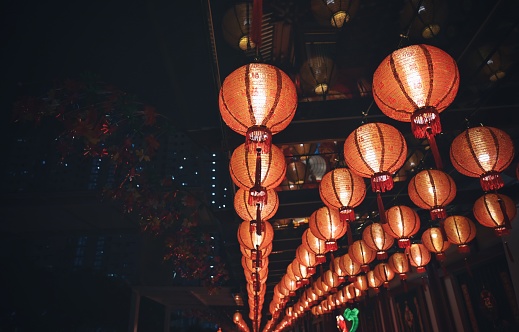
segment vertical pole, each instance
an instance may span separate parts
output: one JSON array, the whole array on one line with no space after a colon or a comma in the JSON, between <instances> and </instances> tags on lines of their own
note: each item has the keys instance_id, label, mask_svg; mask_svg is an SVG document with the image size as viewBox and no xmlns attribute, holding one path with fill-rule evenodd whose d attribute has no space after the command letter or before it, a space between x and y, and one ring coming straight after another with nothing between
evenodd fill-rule
<instances>
[{"instance_id":1,"label":"vertical pole","mask_svg":"<svg viewBox=\"0 0 519 332\"><path fill-rule=\"evenodd\" d=\"M130 313L129 318L128 331L131 332L137 332L138 330L139 308L140 310L140 295L138 291L134 289L132 291L131 300Z\"/></svg>"},{"instance_id":2,"label":"vertical pole","mask_svg":"<svg viewBox=\"0 0 519 332\"><path fill-rule=\"evenodd\" d=\"M164 332L170 332L171 311L171 307L169 305L165 305L164 310Z\"/></svg>"}]
</instances>

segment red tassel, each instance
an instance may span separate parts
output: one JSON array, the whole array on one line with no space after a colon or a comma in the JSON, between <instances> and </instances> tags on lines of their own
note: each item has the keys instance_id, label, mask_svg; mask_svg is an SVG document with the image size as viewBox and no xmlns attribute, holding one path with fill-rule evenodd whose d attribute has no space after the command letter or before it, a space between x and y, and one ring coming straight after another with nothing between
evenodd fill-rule
<instances>
[{"instance_id":1,"label":"red tassel","mask_svg":"<svg viewBox=\"0 0 519 332\"><path fill-rule=\"evenodd\" d=\"M267 191L265 187L261 186L261 150L257 149L257 154L255 172L255 183L253 187L249 191L248 205L254 205L259 204L262 206L267 204Z\"/></svg>"},{"instance_id":2,"label":"red tassel","mask_svg":"<svg viewBox=\"0 0 519 332\"><path fill-rule=\"evenodd\" d=\"M402 238L398 240L398 247L401 248L405 248L410 246L410 239L406 238Z\"/></svg>"},{"instance_id":3,"label":"red tassel","mask_svg":"<svg viewBox=\"0 0 519 332\"><path fill-rule=\"evenodd\" d=\"M326 262L326 258L325 255L321 254L317 254L316 256L316 260L317 264L321 264Z\"/></svg>"},{"instance_id":4,"label":"red tassel","mask_svg":"<svg viewBox=\"0 0 519 332\"><path fill-rule=\"evenodd\" d=\"M504 186L504 182L499 172L494 171L490 171L485 173L480 176L480 184L484 191L492 191L497 190L503 187Z\"/></svg>"},{"instance_id":5,"label":"red tassel","mask_svg":"<svg viewBox=\"0 0 519 332\"><path fill-rule=\"evenodd\" d=\"M384 192L388 191L392 189L394 185L393 179L390 173L388 172L378 172L380 173L376 173L371 176L371 181L372 191L375 192Z\"/></svg>"},{"instance_id":6,"label":"red tassel","mask_svg":"<svg viewBox=\"0 0 519 332\"><path fill-rule=\"evenodd\" d=\"M429 128L426 133L427 133L427 138L429 142L432 153L435 161L436 167L438 170L442 170L443 166L441 158L435 138L435 135L431 134L430 132L431 132L430 128Z\"/></svg>"},{"instance_id":7,"label":"red tassel","mask_svg":"<svg viewBox=\"0 0 519 332\"><path fill-rule=\"evenodd\" d=\"M346 206L342 206L344 207L339 208L340 216L340 220L343 222L355 221L355 216L353 208Z\"/></svg>"},{"instance_id":8,"label":"red tassel","mask_svg":"<svg viewBox=\"0 0 519 332\"><path fill-rule=\"evenodd\" d=\"M377 259L379 260L383 260L387 259L388 256L386 251L378 251L376 254Z\"/></svg>"},{"instance_id":9,"label":"red tassel","mask_svg":"<svg viewBox=\"0 0 519 332\"><path fill-rule=\"evenodd\" d=\"M416 266L417 273L424 273L426 270L424 266L418 266L417 268Z\"/></svg>"},{"instance_id":10,"label":"red tassel","mask_svg":"<svg viewBox=\"0 0 519 332\"><path fill-rule=\"evenodd\" d=\"M462 254L466 254L470 253L470 247L466 244L462 244L458 245L458 252Z\"/></svg>"},{"instance_id":11,"label":"red tassel","mask_svg":"<svg viewBox=\"0 0 519 332\"><path fill-rule=\"evenodd\" d=\"M257 151L259 150L263 154L269 154L271 149L272 141L272 134L270 130L265 126L253 126L247 129L246 136L245 148L247 152Z\"/></svg>"},{"instance_id":12,"label":"red tassel","mask_svg":"<svg viewBox=\"0 0 519 332\"><path fill-rule=\"evenodd\" d=\"M377 203L379 212L380 220L381 224L387 224L387 220L385 210L380 192L377 192Z\"/></svg>"},{"instance_id":13,"label":"red tassel","mask_svg":"<svg viewBox=\"0 0 519 332\"><path fill-rule=\"evenodd\" d=\"M368 264L365 264L361 265L361 271L363 272L367 272L371 269L370 268Z\"/></svg>"},{"instance_id":14,"label":"red tassel","mask_svg":"<svg viewBox=\"0 0 519 332\"><path fill-rule=\"evenodd\" d=\"M407 274L403 273L401 273L399 274L400 280L406 280L407 278Z\"/></svg>"},{"instance_id":15,"label":"red tassel","mask_svg":"<svg viewBox=\"0 0 519 332\"><path fill-rule=\"evenodd\" d=\"M444 261L445 259L445 254L442 252L438 252L440 253L436 253L436 259L440 262Z\"/></svg>"},{"instance_id":16,"label":"red tassel","mask_svg":"<svg viewBox=\"0 0 519 332\"><path fill-rule=\"evenodd\" d=\"M336 251L338 249L338 245L337 245L336 241L326 241L325 244L325 248L326 252L332 251Z\"/></svg>"},{"instance_id":17,"label":"red tassel","mask_svg":"<svg viewBox=\"0 0 519 332\"><path fill-rule=\"evenodd\" d=\"M507 253L509 258L512 263L514 263L514 258L510 249L507 241L504 242Z\"/></svg>"},{"instance_id":18,"label":"red tassel","mask_svg":"<svg viewBox=\"0 0 519 332\"><path fill-rule=\"evenodd\" d=\"M262 254L261 250L257 249L253 249L252 252L252 256L255 257L255 267L258 268L262 268Z\"/></svg>"},{"instance_id":19,"label":"red tassel","mask_svg":"<svg viewBox=\"0 0 519 332\"><path fill-rule=\"evenodd\" d=\"M430 215L432 220L445 219L447 216L446 212L444 208L445 207L435 207L430 210Z\"/></svg>"},{"instance_id":20,"label":"red tassel","mask_svg":"<svg viewBox=\"0 0 519 332\"><path fill-rule=\"evenodd\" d=\"M308 268L307 266L307 271L309 275L314 275L316 271L316 268L313 266L309 266Z\"/></svg>"},{"instance_id":21,"label":"red tassel","mask_svg":"<svg viewBox=\"0 0 519 332\"><path fill-rule=\"evenodd\" d=\"M353 237L352 233L351 224L349 223L347 223L347 238L348 246L351 246L353 242Z\"/></svg>"},{"instance_id":22,"label":"red tassel","mask_svg":"<svg viewBox=\"0 0 519 332\"><path fill-rule=\"evenodd\" d=\"M263 1L261 0L254 0L253 3L252 24L251 29L251 38L258 49L261 45L262 40L261 39L261 30L262 24L263 8Z\"/></svg>"},{"instance_id":23,"label":"red tassel","mask_svg":"<svg viewBox=\"0 0 519 332\"><path fill-rule=\"evenodd\" d=\"M411 119L411 128L414 136L419 139L424 139L427 135L427 131L429 130L431 135L435 135L441 133L442 130L440 121L439 114L435 108L430 106L428 107L424 107L417 110L412 114Z\"/></svg>"}]
</instances>

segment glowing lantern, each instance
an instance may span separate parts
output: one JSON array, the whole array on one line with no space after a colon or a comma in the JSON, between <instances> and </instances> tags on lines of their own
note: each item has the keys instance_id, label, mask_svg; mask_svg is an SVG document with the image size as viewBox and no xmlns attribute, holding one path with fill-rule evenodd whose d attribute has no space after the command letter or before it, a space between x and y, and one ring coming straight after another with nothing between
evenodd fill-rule
<instances>
[{"instance_id":1,"label":"glowing lantern","mask_svg":"<svg viewBox=\"0 0 519 332\"><path fill-rule=\"evenodd\" d=\"M378 278L377 277L374 272L375 271L371 270L367 272L366 275L368 282L369 287L373 288L373 289L377 294L379 292L379 288L383 283L383 281Z\"/></svg>"},{"instance_id":2,"label":"glowing lantern","mask_svg":"<svg viewBox=\"0 0 519 332\"><path fill-rule=\"evenodd\" d=\"M388 263L390 267L394 272L399 274L401 280L406 280L407 278L407 274L409 271L409 262L406 253L396 252L390 256L388 260Z\"/></svg>"},{"instance_id":3,"label":"glowing lantern","mask_svg":"<svg viewBox=\"0 0 519 332\"><path fill-rule=\"evenodd\" d=\"M359 274L361 275L357 275L353 284L357 289L363 292L367 290L368 288L369 287L367 278L365 274Z\"/></svg>"},{"instance_id":4,"label":"glowing lantern","mask_svg":"<svg viewBox=\"0 0 519 332\"><path fill-rule=\"evenodd\" d=\"M246 51L256 46L252 41L249 36L252 19L252 3L237 3L226 11L222 21L222 30L224 38L232 47Z\"/></svg>"},{"instance_id":5,"label":"glowing lantern","mask_svg":"<svg viewBox=\"0 0 519 332\"><path fill-rule=\"evenodd\" d=\"M305 95L313 95L324 96L328 93L336 75L336 67L333 60L323 54L312 56L302 64L299 72L300 74L300 87Z\"/></svg>"},{"instance_id":6,"label":"glowing lantern","mask_svg":"<svg viewBox=\"0 0 519 332\"><path fill-rule=\"evenodd\" d=\"M252 226L251 228L253 232L257 226L261 224L261 221L265 221L271 219L277 211L279 206L279 201L277 193L272 189L267 190L267 195L270 199L263 205L260 201L254 205L248 204L250 194L248 190L241 188L239 188L236 193L234 199L234 207L239 217L243 220L250 220Z\"/></svg>"},{"instance_id":7,"label":"glowing lantern","mask_svg":"<svg viewBox=\"0 0 519 332\"><path fill-rule=\"evenodd\" d=\"M362 125L352 132L346 139L344 145L344 158L346 163L350 169L362 177L371 178L372 191L377 193L377 200L381 222L385 224L385 213L380 193L385 192L392 189L394 184L392 176L405 162L407 154L407 144L403 136L397 129L390 125L382 123L368 123Z\"/></svg>"},{"instance_id":8,"label":"glowing lantern","mask_svg":"<svg viewBox=\"0 0 519 332\"><path fill-rule=\"evenodd\" d=\"M262 155L255 152L248 152L245 148L245 144L242 144L233 151L230 161L229 166L230 175L233 182L240 188L249 190L249 205L255 205L256 203L267 204L267 190L277 187L284 179L286 172L286 164L282 150L272 144L269 154Z\"/></svg>"},{"instance_id":9,"label":"glowing lantern","mask_svg":"<svg viewBox=\"0 0 519 332\"><path fill-rule=\"evenodd\" d=\"M377 264L373 270L376 278L382 281L385 287L387 288L389 287L389 283L394 277L394 273L393 271L387 263L382 262L382 263Z\"/></svg>"},{"instance_id":10,"label":"glowing lantern","mask_svg":"<svg viewBox=\"0 0 519 332\"><path fill-rule=\"evenodd\" d=\"M264 231L259 235L255 232L251 232L251 226L249 221L244 221L239 225L237 235L238 240L241 246L250 251L252 256L256 256L255 260L258 265L262 258L261 255L261 250L266 248L272 244L274 233L273 229L269 222L265 222Z\"/></svg>"},{"instance_id":11,"label":"glowing lantern","mask_svg":"<svg viewBox=\"0 0 519 332\"><path fill-rule=\"evenodd\" d=\"M345 277L347 274L347 272L346 271L342 269L340 262L341 261L341 257L335 257L330 263L330 271L334 272L338 276L340 283L341 283L345 281ZM359 265L359 269L360 271L360 267Z\"/></svg>"},{"instance_id":12,"label":"glowing lantern","mask_svg":"<svg viewBox=\"0 0 519 332\"><path fill-rule=\"evenodd\" d=\"M259 268L263 267L261 266L262 258L269 256L272 251L272 243L271 243L261 250L260 248L260 256L259 254L260 259L259 261L255 261L257 260L257 256L255 252L248 249L247 248L240 245L240 250L243 256L249 259L253 260L258 268Z\"/></svg>"},{"instance_id":13,"label":"glowing lantern","mask_svg":"<svg viewBox=\"0 0 519 332\"><path fill-rule=\"evenodd\" d=\"M323 283L330 287L330 292L333 293L337 291L337 287L341 284L341 281L338 275L332 271L328 270L324 272L322 279Z\"/></svg>"},{"instance_id":14,"label":"glowing lantern","mask_svg":"<svg viewBox=\"0 0 519 332\"><path fill-rule=\"evenodd\" d=\"M325 296L330 293L330 291L333 289L325 283L324 282L322 276L321 276L317 278L313 285L314 290L316 290L320 297Z\"/></svg>"},{"instance_id":15,"label":"glowing lantern","mask_svg":"<svg viewBox=\"0 0 519 332\"><path fill-rule=\"evenodd\" d=\"M416 234L420 228L420 219L417 213L412 208L402 205L390 207L386 212L387 223L383 225L384 230L391 236L396 239L398 239L398 247L403 248L410 246L410 237Z\"/></svg>"},{"instance_id":16,"label":"glowing lantern","mask_svg":"<svg viewBox=\"0 0 519 332\"><path fill-rule=\"evenodd\" d=\"M345 254L339 257L339 263L341 270L345 271L345 276L349 276L350 281L352 281L357 274L361 272L361 266L357 261L352 259L352 256L348 253ZM373 259L374 257L376 255L373 255Z\"/></svg>"},{"instance_id":17,"label":"glowing lantern","mask_svg":"<svg viewBox=\"0 0 519 332\"><path fill-rule=\"evenodd\" d=\"M369 225L363 230L362 237L366 245L376 252L377 259L382 260L387 258L387 251L391 248L394 243L394 238L389 235L384 229L380 223L374 223Z\"/></svg>"},{"instance_id":18,"label":"glowing lantern","mask_svg":"<svg viewBox=\"0 0 519 332\"><path fill-rule=\"evenodd\" d=\"M256 272L259 270L267 267L269 262L268 257L263 257L262 260L261 264L262 268L258 268L256 265L255 261L251 260L244 256L242 256L241 261L242 267L244 268L245 272L249 272L251 273Z\"/></svg>"},{"instance_id":19,"label":"glowing lantern","mask_svg":"<svg viewBox=\"0 0 519 332\"><path fill-rule=\"evenodd\" d=\"M514 201L506 195L494 193L487 193L475 201L473 208L473 212L475 219L482 225L494 229L495 233L499 236L510 233L511 227L511 221L515 218L517 211Z\"/></svg>"},{"instance_id":20,"label":"glowing lantern","mask_svg":"<svg viewBox=\"0 0 519 332\"><path fill-rule=\"evenodd\" d=\"M415 267L418 273L422 273L425 272L425 266L430 262L431 256L429 250L422 244L418 243L414 243L405 249L409 259L410 264Z\"/></svg>"},{"instance_id":21,"label":"glowing lantern","mask_svg":"<svg viewBox=\"0 0 519 332\"><path fill-rule=\"evenodd\" d=\"M408 195L414 204L421 208L429 210L432 219L444 219L446 216L445 206L452 202L456 195L456 184L449 174L442 171L433 169L431 170L423 170L416 174L410 181L408 185Z\"/></svg>"},{"instance_id":22,"label":"glowing lantern","mask_svg":"<svg viewBox=\"0 0 519 332\"><path fill-rule=\"evenodd\" d=\"M346 221L354 221L355 219L354 208L362 203L366 194L366 187L363 178L346 168L336 168L323 176L319 186L319 191L321 199L326 206L337 209L340 213L341 220Z\"/></svg>"},{"instance_id":23,"label":"glowing lantern","mask_svg":"<svg viewBox=\"0 0 519 332\"><path fill-rule=\"evenodd\" d=\"M352 243L348 248L348 253L352 259L356 261L357 263L361 265L361 270L365 272L369 270L369 264L375 259L376 255L376 251L372 249L366 244L364 240L357 240Z\"/></svg>"},{"instance_id":24,"label":"glowing lantern","mask_svg":"<svg viewBox=\"0 0 519 332\"><path fill-rule=\"evenodd\" d=\"M316 255L315 253L311 251L305 246L301 244L296 250L296 258L300 263L302 265L307 267L308 272L312 274L315 273L315 266L318 265Z\"/></svg>"},{"instance_id":25,"label":"glowing lantern","mask_svg":"<svg viewBox=\"0 0 519 332\"><path fill-rule=\"evenodd\" d=\"M347 232L347 224L341 221L339 212L335 209L330 209L329 207L325 206L318 209L311 214L308 224L311 231L318 238L325 241L325 252L338 250L336 240L342 237Z\"/></svg>"},{"instance_id":26,"label":"glowing lantern","mask_svg":"<svg viewBox=\"0 0 519 332\"><path fill-rule=\"evenodd\" d=\"M309 284L309 279L313 274L314 273L310 273L309 268L299 262L296 257L289 266L291 266L293 272L295 277L300 279L301 281L301 285L305 285Z\"/></svg>"},{"instance_id":27,"label":"glowing lantern","mask_svg":"<svg viewBox=\"0 0 519 332\"><path fill-rule=\"evenodd\" d=\"M246 137L246 150L255 152L259 149L261 153L268 153L270 149L272 136L286 128L293 118L297 107L297 95L295 86L290 77L278 68L269 64L257 63L250 63L235 70L225 78L219 93L219 108L223 120L232 130Z\"/></svg>"},{"instance_id":28,"label":"glowing lantern","mask_svg":"<svg viewBox=\"0 0 519 332\"><path fill-rule=\"evenodd\" d=\"M298 289L297 284L297 282L289 277L286 273L282 278L281 280L282 286L283 284L285 288L289 290L289 296L291 297L295 296L296 293L294 292Z\"/></svg>"},{"instance_id":29,"label":"glowing lantern","mask_svg":"<svg viewBox=\"0 0 519 332\"><path fill-rule=\"evenodd\" d=\"M444 222L444 226L445 232L450 243L457 244L459 253L468 253L470 250L468 243L474 239L476 234L476 227L474 223L468 218L463 216L458 216L456 215L447 217Z\"/></svg>"},{"instance_id":30,"label":"glowing lantern","mask_svg":"<svg viewBox=\"0 0 519 332\"><path fill-rule=\"evenodd\" d=\"M356 288L354 283L350 284L345 287L346 289L347 294L346 297L350 300L352 301L357 300L362 296L362 291L357 288Z\"/></svg>"},{"instance_id":31,"label":"glowing lantern","mask_svg":"<svg viewBox=\"0 0 519 332\"><path fill-rule=\"evenodd\" d=\"M439 228L433 227L424 231L421 238L423 244L430 252L435 253L437 259L440 261L444 260L445 256L445 252L450 245L450 243L446 237L444 237L442 230Z\"/></svg>"},{"instance_id":32,"label":"glowing lantern","mask_svg":"<svg viewBox=\"0 0 519 332\"><path fill-rule=\"evenodd\" d=\"M464 175L471 177L479 177L481 186L484 191L489 191L496 190L504 186L500 173L510 165L514 157L514 148L512 140L508 134L501 130L493 127L480 126L480 127L469 128L456 137L452 142L450 149L450 158L454 167L459 172Z\"/></svg>"},{"instance_id":33,"label":"glowing lantern","mask_svg":"<svg viewBox=\"0 0 519 332\"><path fill-rule=\"evenodd\" d=\"M375 102L384 114L398 121L411 122L412 132L416 138L428 138L437 168L441 169L442 165L435 139L435 135L441 133L441 126L439 114L449 106L455 98L459 87L459 72L456 62L448 53L434 46L419 44L401 48L388 55L377 68L373 76L372 90Z\"/></svg>"},{"instance_id":34,"label":"glowing lantern","mask_svg":"<svg viewBox=\"0 0 519 332\"><path fill-rule=\"evenodd\" d=\"M325 255L328 251L326 245L326 241L319 238L308 228L303 232L302 239L302 245L315 254L317 264L320 264L326 262L326 258Z\"/></svg>"}]
</instances>

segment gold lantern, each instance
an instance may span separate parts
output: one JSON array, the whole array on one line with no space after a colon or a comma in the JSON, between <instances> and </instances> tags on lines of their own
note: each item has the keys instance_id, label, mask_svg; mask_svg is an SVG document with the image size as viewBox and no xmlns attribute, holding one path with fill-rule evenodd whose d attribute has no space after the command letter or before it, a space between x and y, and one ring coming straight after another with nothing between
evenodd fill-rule
<instances>
[{"instance_id":1,"label":"gold lantern","mask_svg":"<svg viewBox=\"0 0 519 332\"><path fill-rule=\"evenodd\" d=\"M418 243L414 243L405 249L411 265L415 267L418 273L422 273L425 272L425 266L430 262L431 256L429 250L422 244Z\"/></svg>"},{"instance_id":2,"label":"gold lantern","mask_svg":"<svg viewBox=\"0 0 519 332\"><path fill-rule=\"evenodd\" d=\"M412 132L416 138L428 138L438 170L442 168L442 163L435 140L435 135L441 133L441 126L439 114L449 106L456 96L459 85L459 71L455 60L446 52L436 47L423 44L418 44L401 48L393 52L383 60L376 70L373 76L373 86L372 90L375 102L384 114L396 120L404 122L411 122Z\"/></svg>"},{"instance_id":3,"label":"gold lantern","mask_svg":"<svg viewBox=\"0 0 519 332\"><path fill-rule=\"evenodd\" d=\"M293 118L297 107L297 95L295 85L288 75L275 66L261 63L250 63L235 70L225 78L219 93L219 108L223 120L232 130L246 137L245 149L255 151L260 150L261 153L268 153L270 149L272 136L286 128Z\"/></svg>"},{"instance_id":4,"label":"gold lantern","mask_svg":"<svg viewBox=\"0 0 519 332\"><path fill-rule=\"evenodd\" d=\"M312 213L309 219L309 228L314 235L320 239L325 241L325 252L338 250L336 240L342 237L347 232L347 224L340 220L340 213L335 209L330 209L327 205L318 209Z\"/></svg>"},{"instance_id":5,"label":"gold lantern","mask_svg":"<svg viewBox=\"0 0 519 332\"><path fill-rule=\"evenodd\" d=\"M494 229L496 235L500 236L509 233L511 229L511 221L515 218L517 211L514 201L506 195L494 193L487 193L475 201L473 208L473 214L475 218L481 225Z\"/></svg>"},{"instance_id":6,"label":"gold lantern","mask_svg":"<svg viewBox=\"0 0 519 332\"><path fill-rule=\"evenodd\" d=\"M459 253L468 253L470 250L468 243L474 239L476 234L476 228L474 223L468 218L463 216L454 215L446 218L444 222L444 229L448 239L452 244L457 244Z\"/></svg>"},{"instance_id":7,"label":"gold lantern","mask_svg":"<svg viewBox=\"0 0 519 332\"><path fill-rule=\"evenodd\" d=\"M436 258L440 261L443 261L445 257L445 252L450 245L450 243L443 233L441 229L436 227L432 227L425 230L422 234L422 238L421 236L422 243L430 252L435 253Z\"/></svg>"},{"instance_id":8,"label":"gold lantern","mask_svg":"<svg viewBox=\"0 0 519 332\"><path fill-rule=\"evenodd\" d=\"M410 181L408 185L408 195L412 202L419 207L430 211L431 218L434 220L439 219L444 219L447 215L445 210L445 206L452 202L456 195L456 184L450 175L440 170L430 169L432 170L423 170L416 174Z\"/></svg>"},{"instance_id":9,"label":"gold lantern","mask_svg":"<svg viewBox=\"0 0 519 332\"><path fill-rule=\"evenodd\" d=\"M363 124L352 132L346 139L344 145L344 159L349 168L362 177L371 178L372 191L377 193L377 200L381 222L386 223L385 213L380 193L393 189L393 181L392 176L405 162L407 154L407 144L402 134L394 127L388 124L375 122Z\"/></svg>"},{"instance_id":10,"label":"gold lantern","mask_svg":"<svg viewBox=\"0 0 519 332\"><path fill-rule=\"evenodd\" d=\"M406 280L407 278L407 274L409 271L409 262L406 254L401 252L396 252L390 256L388 260L388 263L390 267L394 272L399 274L401 280Z\"/></svg>"},{"instance_id":11,"label":"gold lantern","mask_svg":"<svg viewBox=\"0 0 519 332\"><path fill-rule=\"evenodd\" d=\"M485 192L499 189L504 186L500 173L510 165L514 157L514 148L513 143L509 135L502 130L492 127L480 126L467 129L456 137L451 143L450 152L450 158L455 169L462 174L471 177L479 177L481 186Z\"/></svg>"},{"instance_id":12,"label":"gold lantern","mask_svg":"<svg viewBox=\"0 0 519 332\"><path fill-rule=\"evenodd\" d=\"M317 264L320 264L326 262L326 257L325 255L328 251L326 245L326 241L319 238L312 232L310 228L307 228L302 235L302 245L315 254Z\"/></svg>"},{"instance_id":13,"label":"gold lantern","mask_svg":"<svg viewBox=\"0 0 519 332\"><path fill-rule=\"evenodd\" d=\"M384 229L380 223L374 223L369 225L363 230L362 237L366 245L376 252L377 259L382 260L387 259L387 251L393 246L394 242L394 238L389 235Z\"/></svg>"},{"instance_id":14,"label":"gold lantern","mask_svg":"<svg viewBox=\"0 0 519 332\"><path fill-rule=\"evenodd\" d=\"M375 259L376 255L376 251L372 249L368 246L364 240L357 240L352 243L348 248L348 253L352 260L356 261L361 266L361 270L365 272L369 270L369 264Z\"/></svg>"},{"instance_id":15,"label":"gold lantern","mask_svg":"<svg viewBox=\"0 0 519 332\"><path fill-rule=\"evenodd\" d=\"M286 172L286 165L283 153L278 147L272 145L269 153L263 155L253 152L248 152L243 143L233 151L230 161L229 166L230 175L233 182L240 188L249 190L249 205L255 205L256 203L267 204L267 190L275 188L282 182Z\"/></svg>"},{"instance_id":16,"label":"gold lantern","mask_svg":"<svg viewBox=\"0 0 519 332\"><path fill-rule=\"evenodd\" d=\"M341 221L354 221L355 219L354 208L362 203L366 194L366 186L363 178L346 168L337 168L324 175L320 183L319 188L320 198L326 206L337 209L340 213Z\"/></svg>"},{"instance_id":17,"label":"gold lantern","mask_svg":"<svg viewBox=\"0 0 519 332\"><path fill-rule=\"evenodd\" d=\"M402 205L390 207L386 212L387 223L383 225L384 230L391 236L396 239L398 239L398 247L403 248L410 246L410 237L416 234L420 228L420 219L417 213L412 208Z\"/></svg>"}]
</instances>

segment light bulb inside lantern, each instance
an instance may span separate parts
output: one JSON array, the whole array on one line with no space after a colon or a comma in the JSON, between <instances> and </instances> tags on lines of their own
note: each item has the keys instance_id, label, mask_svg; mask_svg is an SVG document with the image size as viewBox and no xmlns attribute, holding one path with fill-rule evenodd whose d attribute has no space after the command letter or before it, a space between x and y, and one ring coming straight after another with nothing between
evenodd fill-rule
<instances>
[{"instance_id":1,"label":"light bulb inside lantern","mask_svg":"<svg viewBox=\"0 0 519 332\"><path fill-rule=\"evenodd\" d=\"M331 19L331 25L336 28L341 28L344 24L344 23L349 21L350 18L348 14L344 11L339 11L335 13L334 13Z\"/></svg>"},{"instance_id":2,"label":"light bulb inside lantern","mask_svg":"<svg viewBox=\"0 0 519 332\"><path fill-rule=\"evenodd\" d=\"M484 154L480 154L478 157L479 162L481 162L485 163L489 161L490 160L490 156L486 153L482 153Z\"/></svg>"},{"instance_id":3,"label":"light bulb inside lantern","mask_svg":"<svg viewBox=\"0 0 519 332\"><path fill-rule=\"evenodd\" d=\"M251 41L248 35L245 35L241 37L239 41L239 48L244 51L245 51L250 48L254 48L255 46L254 42Z\"/></svg>"}]
</instances>

